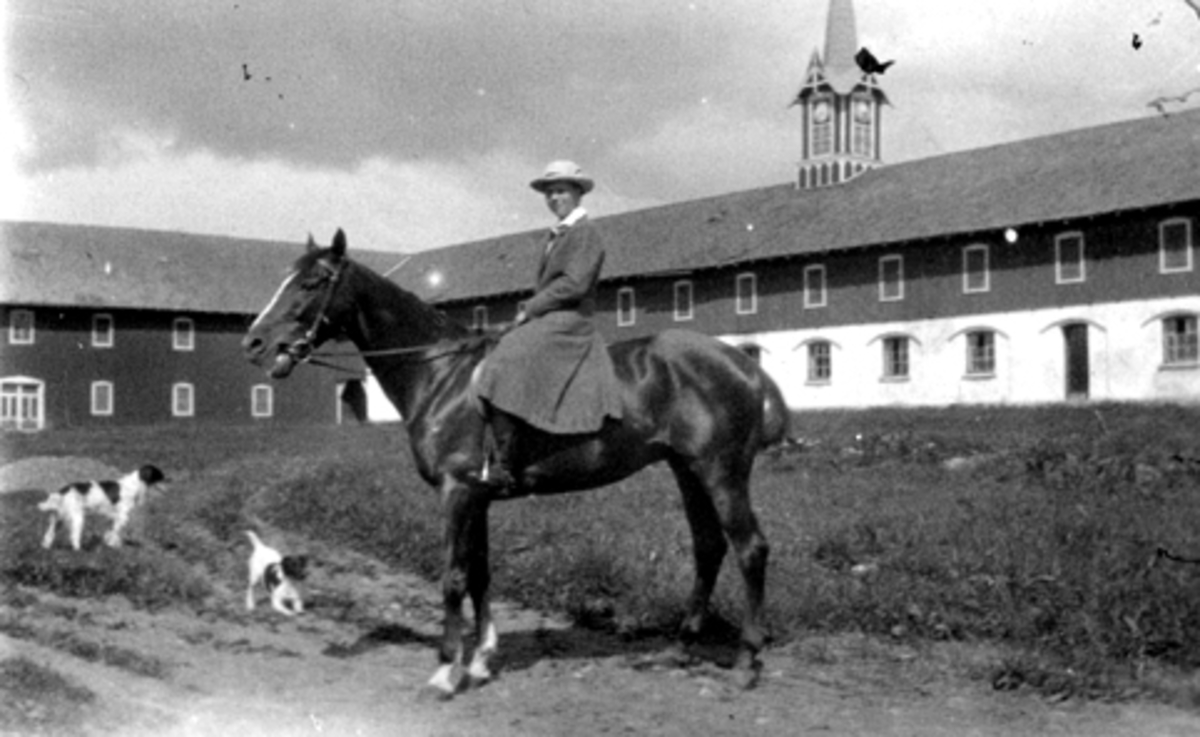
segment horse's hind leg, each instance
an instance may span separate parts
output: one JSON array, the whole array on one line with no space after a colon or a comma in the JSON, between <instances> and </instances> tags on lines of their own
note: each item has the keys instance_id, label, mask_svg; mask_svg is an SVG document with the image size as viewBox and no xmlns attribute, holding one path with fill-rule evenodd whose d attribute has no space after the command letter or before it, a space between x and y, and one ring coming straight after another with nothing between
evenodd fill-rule
<instances>
[{"instance_id":1,"label":"horse's hind leg","mask_svg":"<svg viewBox=\"0 0 1200 737\"><path fill-rule=\"evenodd\" d=\"M717 463L710 466L708 487L712 494L712 502L725 534L732 546L744 580L746 605L741 634L740 650L736 667L746 688L755 685L761 665L758 656L765 642L765 633L762 621L769 547L750 504L749 489L749 468L735 463L725 465Z\"/></svg>"},{"instance_id":2,"label":"horse's hind leg","mask_svg":"<svg viewBox=\"0 0 1200 737\"><path fill-rule=\"evenodd\" d=\"M721 523L711 496L701 480L683 461L673 460L671 465L681 492L693 540L693 553L695 568L695 578L693 587L687 603L687 612L680 631L680 638L684 646L689 645L697 639L702 629L709 610L709 602L717 581L724 558L728 549Z\"/></svg>"}]
</instances>

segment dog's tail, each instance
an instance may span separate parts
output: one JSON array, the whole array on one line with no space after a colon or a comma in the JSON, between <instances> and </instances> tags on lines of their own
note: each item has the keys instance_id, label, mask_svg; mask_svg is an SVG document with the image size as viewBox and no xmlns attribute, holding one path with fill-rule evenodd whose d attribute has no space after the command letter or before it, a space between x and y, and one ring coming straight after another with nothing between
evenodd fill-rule
<instances>
[{"instance_id":1,"label":"dog's tail","mask_svg":"<svg viewBox=\"0 0 1200 737\"><path fill-rule=\"evenodd\" d=\"M38 509L41 511L51 513L56 513L60 511L61 507L61 501L62 495L59 493L51 493L47 499L38 505Z\"/></svg>"},{"instance_id":2,"label":"dog's tail","mask_svg":"<svg viewBox=\"0 0 1200 737\"><path fill-rule=\"evenodd\" d=\"M253 530L246 530L245 533L250 540L256 550L257 548L265 547L265 545Z\"/></svg>"}]
</instances>

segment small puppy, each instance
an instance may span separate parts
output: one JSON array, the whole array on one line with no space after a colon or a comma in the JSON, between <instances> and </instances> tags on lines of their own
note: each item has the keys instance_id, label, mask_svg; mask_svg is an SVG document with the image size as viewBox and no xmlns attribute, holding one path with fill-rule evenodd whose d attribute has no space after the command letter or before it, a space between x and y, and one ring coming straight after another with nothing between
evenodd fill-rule
<instances>
[{"instance_id":1,"label":"small puppy","mask_svg":"<svg viewBox=\"0 0 1200 737\"><path fill-rule=\"evenodd\" d=\"M306 576L307 556L284 556L277 550L267 545L252 531L247 530L246 534L254 546L249 562L249 580L246 595L246 610L254 610L256 605L255 586L261 582L269 593L272 606L281 613L288 616L293 616L304 611L299 584Z\"/></svg>"},{"instance_id":2,"label":"small puppy","mask_svg":"<svg viewBox=\"0 0 1200 737\"><path fill-rule=\"evenodd\" d=\"M121 535L134 509L143 503L149 490L166 479L162 471L154 465L146 465L116 481L110 480L78 482L71 483L52 493L37 509L50 514L50 523L43 540L43 547L49 549L53 545L58 524L61 520L67 525L72 546L77 551L81 549L85 514L91 512L105 516L113 521L113 526L105 535L105 543L111 547L119 547L122 543Z\"/></svg>"}]
</instances>

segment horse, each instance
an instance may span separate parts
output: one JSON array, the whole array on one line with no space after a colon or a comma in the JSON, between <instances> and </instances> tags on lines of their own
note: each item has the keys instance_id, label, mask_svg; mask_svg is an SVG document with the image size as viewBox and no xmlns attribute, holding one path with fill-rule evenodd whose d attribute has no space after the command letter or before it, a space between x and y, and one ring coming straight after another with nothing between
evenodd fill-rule
<instances>
[{"instance_id":1,"label":"horse","mask_svg":"<svg viewBox=\"0 0 1200 737\"><path fill-rule=\"evenodd\" d=\"M623 419L609 421L595 434L549 437L532 454L517 491L505 493L478 481L486 457L485 424L471 386L472 374L498 338L479 335L388 279L348 258L346 234L339 228L329 247L318 247L310 234L305 250L242 340L246 358L276 380L285 378L328 340L350 341L402 416L419 476L440 491L444 518L443 623L437 667L426 688L445 700L468 687L488 682L499 640L490 609L487 517L490 503L507 498L585 490L608 485L662 460L670 466L680 490L693 538L694 579L676 647L684 652L699 637L724 557L732 544L744 582L745 606L734 673L741 687L753 687L761 667L759 655L766 637L762 619L769 548L750 503L749 484L756 453L786 438L790 417L779 388L753 359L737 348L696 332L672 330L609 345L622 400ZM476 647L465 673L463 601L468 594L474 604Z\"/></svg>"}]
</instances>

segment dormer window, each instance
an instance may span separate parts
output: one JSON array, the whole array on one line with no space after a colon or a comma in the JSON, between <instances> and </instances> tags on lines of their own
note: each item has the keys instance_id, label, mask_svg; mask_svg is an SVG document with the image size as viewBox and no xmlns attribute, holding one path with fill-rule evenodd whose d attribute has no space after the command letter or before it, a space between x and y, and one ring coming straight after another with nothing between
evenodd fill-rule
<instances>
[{"instance_id":1,"label":"dormer window","mask_svg":"<svg viewBox=\"0 0 1200 737\"><path fill-rule=\"evenodd\" d=\"M812 121L811 128L812 156L821 156L830 154L833 150L833 125L834 113L833 100L826 97L819 97L813 99L812 108Z\"/></svg>"},{"instance_id":2,"label":"dormer window","mask_svg":"<svg viewBox=\"0 0 1200 737\"><path fill-rule=\"evenodd\" d=\"M865 98L859 98L852 101L852 154L871 158L874 154L873 118L874 112L871 101Z\"/></svg>"}]
</instances>

